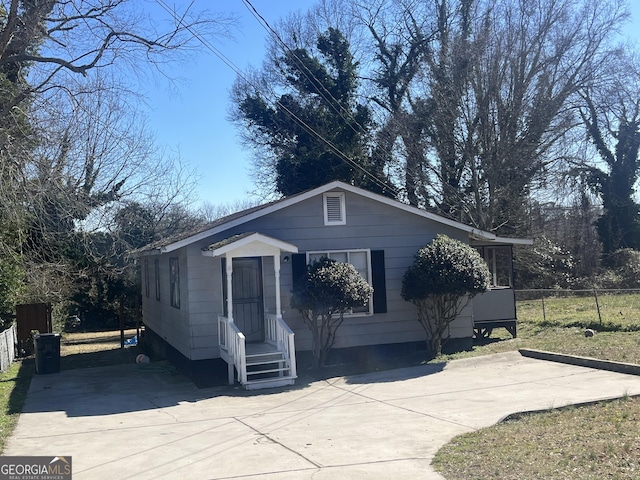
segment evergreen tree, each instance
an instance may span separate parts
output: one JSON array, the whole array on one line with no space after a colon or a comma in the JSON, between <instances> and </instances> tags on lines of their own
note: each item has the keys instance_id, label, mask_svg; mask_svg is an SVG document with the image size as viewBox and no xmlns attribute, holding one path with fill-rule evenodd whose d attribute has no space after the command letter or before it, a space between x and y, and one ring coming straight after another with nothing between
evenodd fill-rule
<instances>
[{"instance_id":1,"label":"evergreen tree","mask_svg":"<svg viewBox=\"0 0 640 480\"><path fill-rule=\"evenodd\" d=\"M238 95L239 121L248 127L254 146L267 145L274 157L275 191L286 196L319 186L333 180L339 180L378 192L385 192L382 165L375 166L368 155L368 136L373 124L369 108L357 102L357 65L350 51L348 42L338 29L330 28L317 39L317 55L313 55L305 48L288 49L278 64L286 81L287 93L280 96L274 106L269 105L262 93L244 91Z\"/></svg>"}]
</instances>

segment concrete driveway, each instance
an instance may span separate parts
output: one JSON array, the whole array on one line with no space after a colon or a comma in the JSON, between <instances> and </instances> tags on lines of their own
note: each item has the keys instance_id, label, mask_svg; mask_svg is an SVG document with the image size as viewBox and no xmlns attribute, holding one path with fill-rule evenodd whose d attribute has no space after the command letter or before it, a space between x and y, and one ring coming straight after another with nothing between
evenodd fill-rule
<instances>
[{"instance_id":1,"label":"concrete driveway","mask_svg":"<svg viewBox=\"0 0 640 480\"><path fill-rule=\"evenodd\" d=\"M23 412L4 454L73 456L73 479L213 479L246 478L297 479L389 479L442 479L429 466L435 452L455 435L492 425L509 414L640 393L640 377L522 357L514 352L432 365L312 382L302 380L295 388L248 392L232 387L200 389L162 363L143 368L133 365L67 371L34 377Z\"/></svg>"}]
</instances>

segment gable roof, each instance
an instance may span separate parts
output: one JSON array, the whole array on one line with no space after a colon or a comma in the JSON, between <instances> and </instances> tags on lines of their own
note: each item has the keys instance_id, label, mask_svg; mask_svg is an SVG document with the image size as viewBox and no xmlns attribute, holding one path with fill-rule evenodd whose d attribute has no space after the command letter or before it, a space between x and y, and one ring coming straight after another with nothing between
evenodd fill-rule
<instances>
[{"instance_id":1,"label":"gable roof","mask_svg":"<svg viewBox=\"0 0 640 480\"><path fill-rule=\"evenodd\" d=\"M196 232L162 240L154 243L140 250L141 253L168 253L229 229L293 205L318 195L338 189L343 190L410 213L435 222L452 227L467 233L471 240L513 244L531 244L532 240L500 237L493 234L462 223L426 211L373 192L356 187L340 181L334 181L318 187L301 193L225 216L207 225Z\"/></svg>"},{"instance_id":2,"label":"gable roof","mask_svg":"<svg viewBox=\"0 0 640 480\"><path fill-rule=\"evenodd\" d=\"M203 249L203 255L214 256L221 256L240 249L250 247L257 251L260 249L269 249L294 253L298 253L298 249L295 245L255 232L247 232L242 234L238 234L210 245Z\"/></svg>"}]
</instances>

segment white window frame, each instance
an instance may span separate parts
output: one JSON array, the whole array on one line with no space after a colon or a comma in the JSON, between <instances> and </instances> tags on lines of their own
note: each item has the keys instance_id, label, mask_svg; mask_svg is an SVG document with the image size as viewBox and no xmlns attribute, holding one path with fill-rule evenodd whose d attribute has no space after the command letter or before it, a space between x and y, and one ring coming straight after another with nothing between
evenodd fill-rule
<instances>
[{"instance_id":1,"label":"white window frame","mask_svg":"<svg viewBox=\"0 0 640 480\"><path fill-rule=\"evenodd\" d=\"M328 192L323 194L324 225L327 226L342 225L346 225L346 209L345 192ZM330 198L334 199L337 198L339 202L340 214L340 220L330 219L330 211L328 207L328 203Z\"/></svg>"},{"instance_id":2,"label":"white window frame","mask_svg":"<svg viewBox=\"0 0 640 480\"><path fill-rule=\"evenodd\" d=\"M494 245L492 246L484 246L478 247L481 255L487 264L491 277L491 289L508 289L513 288L513 266L512 251L510 246L498 245ZM498 279L498 270L506 267L503 265L499 265L497 261L498 257L496 254L500 250L508 250L510 257L508 268L508 285L499 285L497 281Z\"/></svg>"},{"instance_id":3,"label":"white window frame","mask_svg":"<svg viewBox=\"0 0 640 480\"><path fill-rule=\"evenodd\" d=\"M170 301L171 306L177 309L180 309L180 285L179 262L179 257L170 257L169 260L169 265Z\"/></svg>"},{"instance_id":4,"label":"white window frame","mask_svg":"<svg viewBox=\"0 0 640 480\"><path fill-rule=\"evenodd\" d=\"M351 253L366 253L367 269L367 278L365 278L368 284L372 286L372 274L371 253L371 249L351 249L347 250L335 250L313 251L306 252L306 260L308 265L310 262L310 257L325 256L332 259L332 253L335 257L338 254L342 255L347 254L347 263L350 263L349 258ZM345 317L353 317L373 315L373 294L371 294L368 301L368 311L355 312L351 311L344 312Z\"/></svg>"},{"instance_id":5,"label":"white window frame","mask_svg":"<svg viewBox=\"0 0 640 480\"><path fill-rule=\"evenodd\" d=\"M149 274L149 264L148 259L144 259L144 283L145 296L148 298L150 295Z\"/></svg>"},{"instance_id":6,"label":"white window frame","mask_svg":"<svg viewBox=\"0 0 640 480\"><path fill-rule=\"evenodd\" d=\"M156 301L160 301L161 298L160 293L161 286L160 285L160 260L156 258L155 260L154 258L154 264L155 286L155 293Z\"/></svg>"}]
</instances>

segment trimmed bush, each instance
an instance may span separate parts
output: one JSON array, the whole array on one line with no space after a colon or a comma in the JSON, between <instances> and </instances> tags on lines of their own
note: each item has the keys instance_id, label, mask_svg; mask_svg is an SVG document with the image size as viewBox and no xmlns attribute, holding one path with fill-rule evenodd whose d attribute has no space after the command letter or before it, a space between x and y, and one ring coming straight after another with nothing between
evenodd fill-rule
<instances>
[{"instance_id":1,"label":"trimmed bush","mask_svg":"<svg viewBox=\"0 0 640 480\"><path fill-rule=\"evenodd\" d=\"M372 293L373 289L351 264L338 262L329 258L324 257L307 266L305 277L293 287L291 302L291 307L300 311L306 324L310 329L312 334L312 350L315 369L324 366L329 351L335 343L337 330L344 320L344 314L353 308L365 306Z\"/></svg>"},{"instance_id":2,"label":"trimmed bush","mask_svg":"<svg viewBox=\"0 0 640 480\"><path fill-rule=\"evenodd\" d=\"M441 353L442 343L449 326L460 314L476 294L486 291L489 286L490 273L485 262L477 251L465 243L452 239L445 235L438 235L432 242L419 250L414 257L414 261L405 274L402 283L402 298L417 305L418 320L427 334L427 348L432 355L436 356Z\"/></svg>"}]
</instances>

